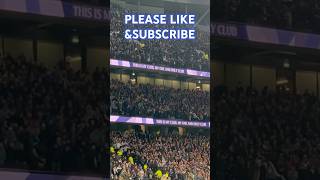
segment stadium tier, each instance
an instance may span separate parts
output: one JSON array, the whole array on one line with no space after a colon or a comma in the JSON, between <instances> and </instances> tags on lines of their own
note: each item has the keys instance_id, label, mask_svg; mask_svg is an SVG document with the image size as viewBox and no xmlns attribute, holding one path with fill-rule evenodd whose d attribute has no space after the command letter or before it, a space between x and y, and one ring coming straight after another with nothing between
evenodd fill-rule
<instances>
[{"instance_id":1,"label":"stadium tier","mask_svg":"<svg viewBox=\"0 0 320 180\"><path fill-rule=\"evenodd\" d=\"M107 85L109 65L106 61L107 49L105 45L105 24L98 23L90 18L75 17L72 9L78 5L70 2L38 0L40 1L3 0L0 4L1 18L0 72L0 179L73 179L101 179L105 176L108 165L106 161L106 149L107 119L105 106L107 93L105 89ZM93 38L104 39L103 47ZM89 30L94 28L94 38L91 31ZM105 8L96 7L99 11ZM78 24L85 23L85 27ZM99 31L103 25L103 32ZM69 9L64 6L68 5Z\"/></svg>"},{"instance_id":2,"label":"stadium tier","mask_svg":"<svg viewBox=\"0 0 320 180\"><path fill-rule=\"evenodd\" d=\"M214 86L211 92L211 99L214 103L212 110L212 118L214 125L214 150L215 178L223 180L235 179L274 180L289 180L320 179L319 162L320 158L319 133L320 125L318 120L320 116L319 111L319 67L318 35L298 32L293 32L245 25L248 31L238 28L237 35L250 38L255 38L244 46L238 40L225 41L221 39L216 43L216 48L214 52L213 73L215 77Z\"/></svg>"},{"instance_id":3,"label":"stadium tier","mask_svg":"<svg viewBox=\"0 0 320 180\"><path fill-rule=\"evenodd\" d=\"M145 40L128 40L124 38L125 26L130 26L124 24L124 13L137 13L136 11L129 9L125 9L118 4L114 3L113 2L111 10L110 39L110 58L121 60L125 60L143 64L148 64L167 67L183 69L192 69L209 72L209 38L210 33L197 28L197 38L194 40ZM162 28L176 28L170 26L166 27L162 24ZM150 25L150 28L156 28L156 25Z\"/></svg>"},{"instance_id":4,"label":"stadium tier","mask_svg":"<svg viewBox=\"0 0 320 180\"><path fill-rule=\"evenodd\" d=\"M218 177L223 180L232 179L235 177L242 179L250 179L250 177L255 177L277 179L320 179L320 145L320 122L319 124L320 112L319 108L320 103L319 98L307 93L299 95L293 94L285 90L276 92L265 89L260 91L249 88L240 87L229 90L224 87L215 87L213 99L215 103L214 112L214 122L219 125L216 141L216 147L220 147L217 153L216 160Z\"/></svg>"},{"instance_id":5,"label":"stadium tier","mask_svg":"<svg viewBox=\"0 0 320 180\"><path fill-rule=\"evenodd\" d=\"M126 83L116 80L111 80L110 85L110 100L111 102L110 111L112 115L131 116L138 116L156 118L173 119L177 119L195 121L209 121L209 92L198 90L189 90L175 89L166 87L147 84L138 84Z\"/></svg>"},{"instance_id":6,"label":"stadium tier","mask_svg":"<svg viewBox=\"0 0 320 180\"><path fill-rule=\"evenodd\" d=\"M175 6L179 6L180 2L161 1L160 6L156 7L146 1L139 3L132 1L111 1L110 48L110 78L110 99L111 145L110 149L111 157L111 179L195 179L210 180L209 132L210 128L209 115L209 92L210 86L208 82L210 78L209 53L209 31L205 31L196 24L197 34L196 40L125 40L124 33L126 28L135 28L135 26L123 23L126 14L144 14L148 12L165 14ZM139 28L160 29L178 28L178 26L159 25L139 25ZM190 13L192 3L184 7L183 13ZM181 28L192 28L184 24ZM201 11L199 18L205 13Z\"/></svg>"},{"instance_id":7,"label":"stadium tier","mask_svg":"<svg viewBox=\"0 0 320 180\"><path fill-rule=\"evenodd\" d=\"M37 63L27 60L22 56L15 58L8 56L0 58L0 92L1 138L0 145L1 153L0 166L8 168L40 170L45 171L79 171L103 174L105 165L105 150L104 145L106 141L105 137L106 131L106 122L100 119L105 119L105 114L104 101L105 97L104 86L106 79L106 71L98 70L91 75L86 73L77 72L73 71L69 65L61 63L54 69L49 69Z\"/></svg>"},{"instance_id":8,"label":"stadium tier","mask_svg":"<svg viewBox=\"0 0 320 180\"><path fill-rule=\"evenodd\" d=\"M124 131L111 131L111 142L112 140L111 155L112 168L111 177L113 179L126 179L130 178L147 179L155 179L159 178L166 179L190 179L188 178L210 180L209 136L201 133L193 134L179 135L177 131L169 131L166 135L152 131L143 133L136 130L126 130Z\"/></svg>"}]
</instances>

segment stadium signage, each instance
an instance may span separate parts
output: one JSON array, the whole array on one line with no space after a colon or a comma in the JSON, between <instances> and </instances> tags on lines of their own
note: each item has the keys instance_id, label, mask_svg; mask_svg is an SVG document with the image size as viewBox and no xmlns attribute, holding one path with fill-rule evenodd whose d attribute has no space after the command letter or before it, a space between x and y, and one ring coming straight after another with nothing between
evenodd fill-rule
<instances>
[{"instance_id":1,"label":"stadium signage","mask_svg":"<svg viewBox=\"0 0 320 180\"><path fill-rule=\"evenodd\" d=\"M256 26L241 24L231 24L217 23L213 23L210 28L214 36L225 37L235 38L237 39L260 43L269 44L280 45L303 48L320 49L320 35L316 34L307 33L284 30L272 28Z\"/></svg>"},{"instance_id":2,"label":"stadium signage","mask_svg":"<svg viewBox=\"0 0 320 180\"><path fill-rule=\"evenodd\" d=\"M73 5L72 10L73 8L73 13L70 15L72 16L80 18L86 18L96 20L106 21L110 18L109 16L109 12L107 9L95 7L90 7L77 5Z\"/></svg>"},{"instance_id":3,"label":"stadium signage","mask_svg":"<svg viewBox=\"0 0 320 180\"><path fill-rule=\"evenodd\" d=\"M50 179L59 180L105 180L105 178L99 177L79 176L70 175L66 175L50 174L53 172L43 172L45 171L37 172L25 172L21 170L11 170L1 169L0 171L0 175L1 179L10 180L10 179L27 180L46 180Z\"/></svg>"},{"instance_id":4,"label":"stadium signage","mask_svg":"<svg viewBox=\"0 0 320 180\"><path fill-rule=\"evenodd\" d=\"M215 34L221 36L237 37L238 35L238 31L237 26L226 24L212 24L211 27L211 29L214 35Z\"/></svg>"},{"instance_id":5,"label":"stadium signage","mask_svg":"<svg viewBox=\"0 0 320 180\"><path fill-rule=\"evenodd\" d=\"M98 21L109 21L110 19L109 8L103 8L95 6L83 5L63 1L51 0L0 0L0 10L17 12L20 13L27 13L40 15L53 17L64 18L74 18Z\"/></svg>"},{"instance_id":6,"label":"stadium signage","mask_svg":"<svg viewBox=\"0 0 320 180\"><path fill-rule=\"evenodd\" d=\"M152 125L163 125L178 126L191 127L206 128L210 128L210 122L192 121L181 120L167 119L157 119L151 118L137 117L133 117L117 116L111 115L110 118L110 122L115 123L122 123L133 124Z\"/></svg>"},{"instance_id":7,"label":"stadium signage","mask_svg":"<svg viewBox=\"0 0 320 180\"><path fill-rule=\"evenodd\" d=\"M210 78L210 72L201 71L189 69L182 69L167 67L151 65L144 64L131 62L127 61L120 60L110 59L110 65L114 66L132 68L137 68L141 69L150 70L160 71L173 73L182 74L201 77Z\"/></svg>"},{"instance_id":8,"label":"stadium signage","mask_svg":"<svg viewBox=\"0 0 320 180\"><path fill-rule=\"evenodd\" d=\"M164 125L170 125L183 126L200 127L209 127L211 126L207 123L209 122L203 122L187 121L172 120L156 119L155 120L155 124Z\"/></svg>"}]
</instances>

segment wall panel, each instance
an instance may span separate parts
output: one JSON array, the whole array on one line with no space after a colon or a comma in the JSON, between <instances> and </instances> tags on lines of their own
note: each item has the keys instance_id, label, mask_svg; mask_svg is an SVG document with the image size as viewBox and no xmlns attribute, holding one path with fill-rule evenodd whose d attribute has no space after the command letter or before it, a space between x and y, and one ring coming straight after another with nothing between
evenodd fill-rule
<instances>
[{"instance_id":1,"label":"wall panel","mask_svg":"<svg viewBox=\"0 0 320 180\"><path fill-rule=\"evenodd\" d=\"M297 93L301 93L300 94L305 92L305 90L307 90L312 93L315 93L316 95L317 89L317 85L316 72L308 71L297 71L296 74L296 87Z\"/></svg>"},{"instance_id":2,"label":"wall panel","mask_svg":"<svg viewBox=\"0 0 320 180\"><path fill-rule=\"evenodd\" d=\"M276 78L276 70L272 68L269 68L257 66L253 66L252 73L252 85L259 90L263 89L266 85L270 90L275 90Z\"/></svg>"},{"instance_id":3,"label":"wall panel","mask_svg":"<svg viewBox=\"0 0 320 180\"><path fill-rule=\"evenodd\" d=\"M89 72L93 72L94 71L96 67L103 68L107 67L108 63L109 63L108 59L108 50L105 48L88 48L87 51L87 70L88 68Z\"/></svg>"},{"instance_id":4,"label":"wall panel","mask_svg":"<svg viewBox=\"0 0 320 180\"><path fill-rule=\"evenodd\" d=\"M224 74L224 63L218 62L213 62L211 66L214 82L213 83L215 86L218 85L224 84L225 83Z\"/></svg>"},{"instance_id":5,"label":"wall panel","mask_svg":"<svg viewBox=\"0 0 320 180\"><path fill-rule=\"evenodd\" d=\"M5 52L10 54L14 57L16 57L20 55L24 55L27 59L28 60L33 60L33 49L32 40L30 39L22 39L7 37L5 37L4 40Z\"/></svg>"},{"instance_id":6,"label":"wall panel","mask_svg":"<svg viewBox=\"0 0 320 180\"><path fill-rule=\"evenodd\" d=\"M227 64L226 73L226 85L232 89L236 87L240 84L241 86L246 87L250 85L250 69L249 65L231 64Z\"/></svg>"},{"instance_id":7,"label":"wall panel","mask_svg":"<svg viewBox=\"0 0 320 180\"><path fill-rule=\"evenodd\" d=\"M38 41L38 61L50 68L52 68L57 65L58 62L63 60L63 44L61 43L45 41Z\"/></svg>"}]
</instances>

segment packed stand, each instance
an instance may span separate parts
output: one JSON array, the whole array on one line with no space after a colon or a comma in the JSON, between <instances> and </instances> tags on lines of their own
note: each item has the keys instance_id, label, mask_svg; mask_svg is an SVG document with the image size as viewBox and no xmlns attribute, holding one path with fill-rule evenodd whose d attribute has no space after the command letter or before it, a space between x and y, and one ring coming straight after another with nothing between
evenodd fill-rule
<instances>
[{"instance_id":1,"label":"packed stand","mask_svg":"<svg viewBox=\"0 0 320 180\"><path fill-rule=\"evenodd\" d=\"M78 72L73 71L68 64L60 63L55 68L50 70L38 63L28 60L22 56L13 58L9 55L0 59L0 167L10 168L65 172L83 172L97 174L105 173L105 150L104 145L106 141L106 129L104 100L106 96L104 91L107 77L105 71L97 69L93 74L78 71Z\"/></svg>"},{"instance_id":2,"label":"packed stand","mask_svg":"<svg viewBox=\"0 0 320 180\"><path fill-rule=\"evenodd\" d=\"M215 104L213 112L214 113L213 120L217 128L215 132L217 152L216 160L217 173L218 179L225 180L235 179L244 180L320 180L320 102L318 97L308 94L298 95L280 90L276 92L272 92L265 88L261 91L248 88L246 89L239 87L231 91L224 87L218 87L213 91L214 95L213 98Z\"/></svg>"},{"instance_id":3,"label":"packed stand","mask_svg":"<svg viewBox=\"0 0 320 180\"><path fill-rule=\"evenodd\" d=\"M225 1L216 1L212 2L213 7L215 7L214 16L214 21L231 21L268 26L279 28L291 29L305 31L311 31L315 32L320 33L320 1L316 0L311 0L307 1L301 0L281 0L277 1L255 0L227 0Z\"/></svg>"},{"instance_id":4,"label":"packed stand","mask_svg":"<svg viewBox=\"0 0 320 180\"><path fill-rule=\"evenodd\" d=\"M112 115L133 116L137 116L157 118L179 119L183 120L204 121L209 121L209 114L210 110L209 105L210 93L199 89L192 90L184 89L177 89L161 86L146 84L125 83L118 80L111 80L110 89L110 100L111 102L110 111Z\"/></svg>"},{"instance_id":5,"label":"packed stand","mask_svg":"<svg viewBox=\"0 0 320 180\"><path fill-rule=\"evenodd\" d=\"M201 135L184 135L180 136L177 132L170 132L166 135L157 134L154 132L144 133L132 130L128 130L124 132L118 131L111 131L111 140L113 147L111 166L111 179L127 179L131 178L142 179L170 179L174 180L179 179L181 180L188 179L210 180L210 153L209 136Z\"/></svg>"},{"instance_id":6,"label":"packed stand","mask_svg":"<svg viewBox=\"0 0 320 180\"><path fill-rule=\"evenodd\" d=\"M209 32L205 32L198 29L196 31L197 36L195 40L134 40L128 40L124 38L125 27L130 27L124 24L124 13L134 13L134 12L126 9L122 9L119 5L112 4L111 13L110 36L110 58L121 60L126 60L145 64L149 64L167 67L184 68L200 70L205 71L209 71L210 64L209 57L210 45L209 47L210 40L210 36ZM156 28L155 25L147 27L150 29ZM163 24L160 28L164 28ZM175 28L170 26L169 28Z\"/></svg>"}]
</instances>

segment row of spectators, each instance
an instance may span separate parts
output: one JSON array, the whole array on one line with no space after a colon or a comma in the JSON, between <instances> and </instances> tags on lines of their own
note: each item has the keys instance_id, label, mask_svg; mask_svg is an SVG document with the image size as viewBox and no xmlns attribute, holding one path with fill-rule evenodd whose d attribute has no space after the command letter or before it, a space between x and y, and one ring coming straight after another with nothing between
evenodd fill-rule
<instances>
[{"instance_id":1,"label":"row of spectators","mask_svg":"<svg viewBox=\"0 0 320 180\"><path fill-rule=\"evenodd\" d=\"M65 63L59 63L55 68L50 70L39 63L28 60L22 56L15 58L8 55L0 58L0 167L53 171L72 171L105 174L105 150L104 145L106 141L106 120L105 112L106 82L107 78L105 70L98 69L92 74L72 70L69 64Z\"/></svg>"},{"instance_id":2,"label":"row of spectators","mask_svg":"<svg viewBox=\"0 0 320 180\"><path fill-rule=\"evenodd\" d=\"M118 80L111 80L110 89L110 99L111 103L110 110L111 114L115 115L132 116L137 116L159 118L177 119L201 121L209 121L209 117L210 107L209 102L210 96L209 92L203 91L199 89L189 90L177 89L161 86L146 84L135 84L131 82L125 83Z\"/></svg>"},{"instance_id":3,"label":"row of spectators","mask_svg":"<svg viewBox=\"0 0 320 180\"><path fill-rule=\"evenodd\" d=\"M196 134L192 135L190 134L180 136L176 131L170 132L165 135L156 133L156 131L145 133L132 130L126 130L125 132L117 131L111 131L111 138L112 144L115 149L111 159L112 166L111 179L154 179L158 178L165 179L189 179L210 180L210 155L209 136Z\"/></svg>"},{"instance_id":4,"label":"row of spectators","mask_svg":"<svg viewBox=\"0 0 320 180\"><path fill-rule=\"evenodd\" d=\"M185 68L209 71L209 50L210 36L209 32L205 32L197 29L197 36L196 40L132 40L128 40L124 38L125 28L131 27L131 28L135 27L137 30L137 26L132 25L132 26L124 24L124 14L132 14L136 12L121 8L119 5L111 4L111 8L110 41L110 58L122 60L127 60L140 63L156 65L168 67ZM149 25L148 29L154 29L158 27L157 25ZM161 28L174 28L173 26L169 26L161 25ZM143 25L139 25L140 29Z\"/></svg>"},{"instance_id":5,"label":"row of spectators","mask_svg":"<svg viewBox=\"0 0 320 180\"><path fill-rule=\"evenodd\" d=\"M213 108L213 119L216 129L215 133L216 167L217 179L226 180L246 180L250 179L255 180L315 180L320 178L320 101L318 97L306 93L302 95L298 95L285 91L270 92L267 87L260 91L249 88L245 89L240 86L233 90L229 90L225 87L216 87L213 92L214 107Z\"/></svg>"},{"instance_id":6,"label":"row of spectators","mask_svg":"<svg viewBox=\"0 0 320 180\"><path fill-rule=\"evenodd\" d=\"M301 0L228 0L224 1L215 1L211 3L214 9L213 14L213 21L231 21L262 25L263 25L281 28L297 29L298 30L320 32L320 1L316 0L311 0L307 1Z\"/></svg>"}]
</instances>

